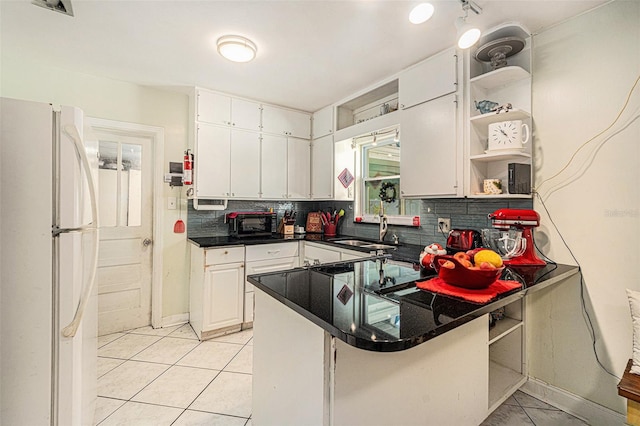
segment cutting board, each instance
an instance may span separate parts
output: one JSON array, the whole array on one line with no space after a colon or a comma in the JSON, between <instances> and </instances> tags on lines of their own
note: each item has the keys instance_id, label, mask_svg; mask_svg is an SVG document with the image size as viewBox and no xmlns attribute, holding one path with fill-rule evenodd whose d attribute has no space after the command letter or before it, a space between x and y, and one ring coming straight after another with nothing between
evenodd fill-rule
<instances>
[{"instance_id":1,"label":"cutting board","mask_svg":"<svg viewBox=\"0 0 640 426\"><path fill-rule=\"evenodd\" d=\"M321 213L317 212L310 212L307 214L306 229L305 229L307 233L321 233L323 228L322 226Z\"/></svg>"}]
</instances>

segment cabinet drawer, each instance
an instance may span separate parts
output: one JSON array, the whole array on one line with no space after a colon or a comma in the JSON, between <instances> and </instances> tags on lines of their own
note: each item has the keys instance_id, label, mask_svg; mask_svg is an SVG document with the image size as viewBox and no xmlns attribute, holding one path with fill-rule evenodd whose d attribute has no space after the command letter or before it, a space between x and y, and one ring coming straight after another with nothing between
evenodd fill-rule
<instances>
[{"instance_id":1,"label":"cabinet drawer","mask_svg":"<svg viewBox=\"0 0 640 426\"><path fill-rule=\"evenodd\" d=\"M244 247L230 247L226 248L222 248L210 249L205 250L205 265L220 264L240 262L240 263L244 262Z\"/></svg>"},{"instance_id":2,"label":"cabinet drawer","mask_svg":"<svg viewBox=\"0 0 640 426\"><path fill-rule=\"evenodd\" d=\"M299 255L298 242L292 242L290 243L280 243L260 245L250 246L246 246L246 262L261 260L295 257Z\"/></svg>"}]
</instances>

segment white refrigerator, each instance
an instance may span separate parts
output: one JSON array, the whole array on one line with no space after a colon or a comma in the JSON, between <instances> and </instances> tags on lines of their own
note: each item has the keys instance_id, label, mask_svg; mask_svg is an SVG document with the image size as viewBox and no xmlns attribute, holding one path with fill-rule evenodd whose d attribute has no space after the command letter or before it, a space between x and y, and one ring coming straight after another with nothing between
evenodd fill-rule
<instances>
[{"instance_id":1,"label":"white refrigerator","mask_svg":"<svg viewBox=\"0 0 640 426\"><path fill-rule=\"evenodd\" d=\"M98 236L95 185L97 174L97 143L87 147L83 142L83 112L77 108L67 107L55 108L49 104L0 98L0 201L0 425L92 425L96 401L97 327L97 298L94 284L97 264Z\"/></svg>"}]
</instances>

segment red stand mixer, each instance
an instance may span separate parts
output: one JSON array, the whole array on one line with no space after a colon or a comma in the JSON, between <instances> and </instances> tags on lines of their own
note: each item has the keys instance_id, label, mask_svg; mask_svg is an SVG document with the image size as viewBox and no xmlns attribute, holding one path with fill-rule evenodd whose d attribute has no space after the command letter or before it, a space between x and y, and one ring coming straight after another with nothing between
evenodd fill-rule
<instances>
[{"instance_id":1,"label":"red stand mixer","mask_svg":"<svg viewBox=\"0 0 640 426\"><path fill-rule=\"evenodd\" d=\"M500 209L488 215L492 222L494 229L486 229L482 230L482 239L485 246L490 248L498 253L502 256L504 264L512 266L545 266L546 262L539 258L536 254L532 231L532 228L540 226L540 216L536 211L525 209Z\"/></svg>"}]
</instances>

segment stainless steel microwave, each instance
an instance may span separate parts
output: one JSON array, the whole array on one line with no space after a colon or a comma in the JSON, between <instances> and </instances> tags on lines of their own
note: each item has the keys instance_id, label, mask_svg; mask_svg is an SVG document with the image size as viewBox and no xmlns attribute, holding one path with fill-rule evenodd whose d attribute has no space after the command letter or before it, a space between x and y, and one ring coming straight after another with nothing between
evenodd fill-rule
<instances>
[{"instance_id":1,"label":"stainless steel microwave","mask_svg":"<svg viewBox=\"0 0 640 426\"><path fill-rule=\"evenodd\" d=\"M231 212L225 215L225 220L229 225L229 232L230 236L238 238L262 236L269 236L277 231L277 214L273 212Z\"/></svg>"}]
</instances>

